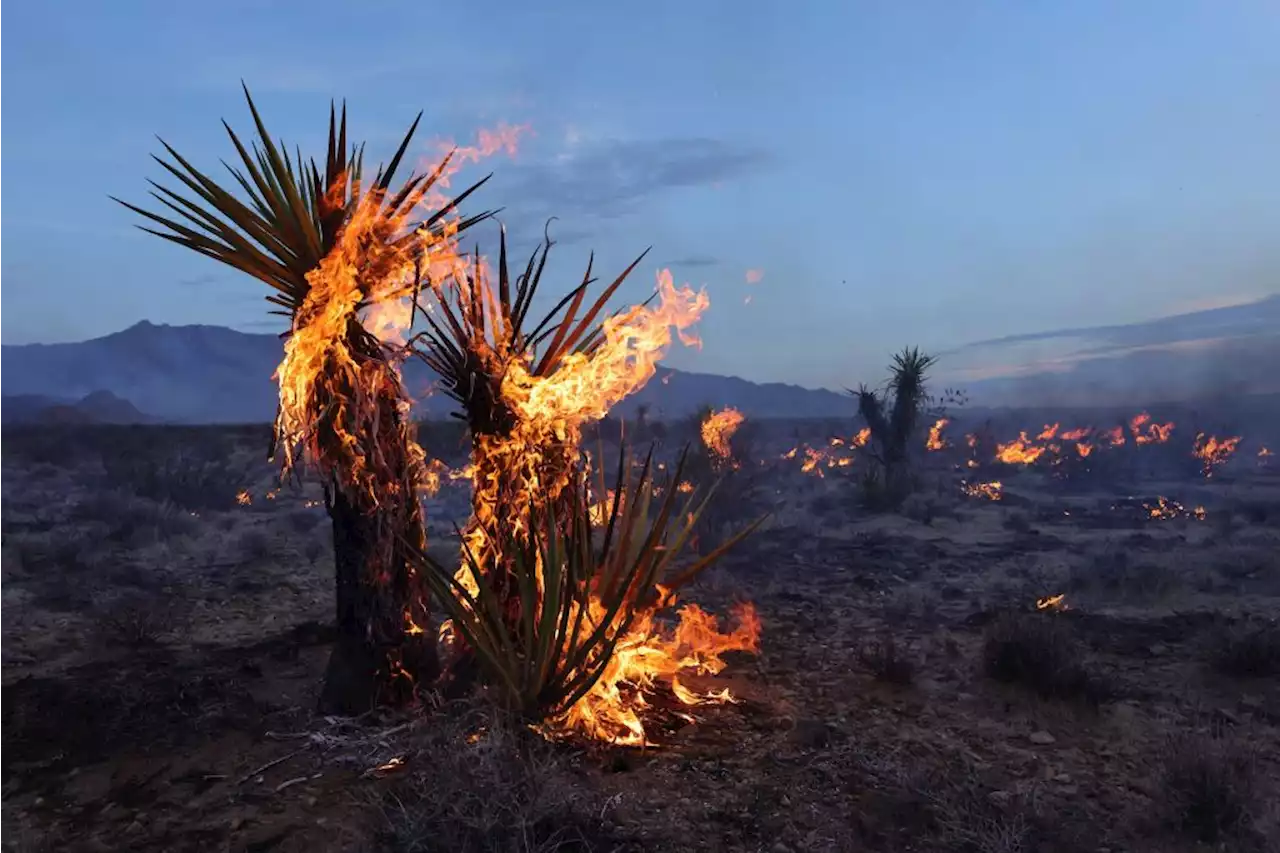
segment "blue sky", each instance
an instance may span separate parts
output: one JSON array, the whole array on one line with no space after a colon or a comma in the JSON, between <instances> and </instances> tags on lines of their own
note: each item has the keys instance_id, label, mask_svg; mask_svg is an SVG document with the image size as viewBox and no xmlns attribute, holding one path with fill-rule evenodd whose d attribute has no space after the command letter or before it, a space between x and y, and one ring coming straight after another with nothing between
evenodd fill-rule
<instances>
[{"instance_id":1,"label":"blue sky","mask_svg":"<svg viewBox=\"0 0 1280 853\"><path fill-rule=\"evenodd\" d=\"M416 153L427 158L433 137L465 140L500 121L532 125L516 158L495 157L484 165L496 173L480 203L500 207L517 245L529 247L549 215L558 215L555 271L571 281L594 247L601 273L619 269L648 244L655 247L626 294L643 299L660 264L711 293L701 352L673 352L674 367L839 388L876 376L891 351L909 343L941 350L979 339L1057 328L1128 322L1280 292L1280 6L1270 0L1199 2L736 2L378 4L376 15L348 3L222 2L214 6L167 2L11 4L4 36L3 342L79 340L115 331L137 322L212 323L265 332L261 285L140 232L107 194L144 201L157 133L209 170L232 152L218 121L248 128L238 80L248 82L274 133L319 153L329 97L348 98L353 133L384 157L419 109L426 110ZM746 270L763 270L763 280L748 285Z\"/></svg>"}]
</instances>

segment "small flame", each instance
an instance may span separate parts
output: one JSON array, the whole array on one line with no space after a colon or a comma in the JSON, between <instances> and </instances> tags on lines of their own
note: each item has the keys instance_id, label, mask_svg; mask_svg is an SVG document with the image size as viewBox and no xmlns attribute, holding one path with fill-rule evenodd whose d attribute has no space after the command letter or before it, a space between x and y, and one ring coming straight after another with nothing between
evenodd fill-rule
<instances>
[{"instance_id":1,"label":"small flame","mask_svg":"<svg viewBox=\"0 0 1280 853\"><path fill-rule=\"evenodd\" d=\"M1175 426L1173 422L1168 422L1162 425L1152 422L1151 415L1146 412L1143 412L1131 419L1129 426L1136 444L1143 445L1150 443L1165 443L1169 438Z\"/></svg>"},{"instance_id":2,"label":"small flame","mask_svg":"<svg viewBox=\"0 0 1280 853\"><path fill-rule=\"evenodd\" d=\"M1029 465L1035 463L1045 452L1045 447L1033 444L1025 431L1021 431L1017 440L1008 443L997 444L996 455L997 460L1006 464L1016 464Z\"/></svg>"},{"instance_id":3,"label":"small flame","mask_svg":"<svg viewBox=\"0 0 1280 853\"><path fill-rule=\"evenodd\" d=\"M944 450L948 445L942 436L942 431L950 422L948 418L940 418L930 427L926 443L926 448L929 452Z\"/></svg>"},{"instance_id":4,"label":"small flame","mask_svg":"<svg viewBox=\"0 0 1280 853\"><path fill-rule=\"evenodd\" d=\"M738 464L732 457L731 438L745 420L744 415L738 410L730 407L708 415L700 426L701 439L717 466L729 464L736 468Z\"/></svg>"},{"instance_id":5,"label":"small flame","mask_svg":"<svg viewBox=\"0 0 1280 853\"><path fill-rule=\"evenodd\" d=\"M1001 481L990 481L992 482L973 483L961 482L961 490L967 495L971 497L981 497L993 501L998 501L1002 499L1003 495L1003 486Z\"/></svg>"},{"instance_id":6,"label":"small flame","mask_svg":"<svg viewBox=\"0 0 1280 853\"><path fill-rule=\"evenodd\" d=\"M236 501L239 506L247 506L252 504L252 496L248 490L242 490L236 494Z\"/></svg>"},{"instance_id":7,"label":"small flame","mask_svg":"<svg viewBox=\"0 0 1280 853\"><path fill-rule=\"evenodd\" d=\"M1065 601L1065 593L1054 595L1038 599L1036 603L1037 610L1065 610L1069 609Z\"/></svg>"},{"instance_id":8,"label":"small flame","mask_svg":"<svg viewBox=\"0 0 1280 853\"><path fill-rule=\"evenodd\" d=\"M1202 473L1207 478L1212 478L1215 469L1228 461L1235 452L1241 440L1240 436L1219 439L1215 436L1207 436L1201 431L1196 437L1193 447L1192 455L1202 461Z\"/></svg>"}]
</instances>

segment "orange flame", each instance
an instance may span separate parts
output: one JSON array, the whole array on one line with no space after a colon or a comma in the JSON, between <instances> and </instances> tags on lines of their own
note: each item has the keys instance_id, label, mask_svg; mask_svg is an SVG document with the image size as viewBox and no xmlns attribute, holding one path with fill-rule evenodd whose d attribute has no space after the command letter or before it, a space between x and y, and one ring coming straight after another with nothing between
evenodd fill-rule
<instances>
[{"instance_id":1,"label":"orange flame","mask_svg":"<svg viewBox=\"0 0 1280 853\"><path fill-rule=\"evenodd\" d=\"M499 563L486 532L501 524L519 533L529 528L528 508L535 502L555 501L568 485L580 455L582 427L605 416L614 405L641 388L656 374L658 363L676 337L688 346L700 343L689 331L710 304L705 292L676 287L668 269L657 275L658 304L636 306L603 321L598 347L565 355L550 374L535 374L532 353L513 354L485 340L472 343L493 361L487 372L503 378L498 390L503 404L514 416L514 422L503 435L474 435L471 473L475 522L463 533L464 546L482 567ZM664 630L653 608L638 613L625 636L619 640L603 677L560 719L548 724L544 733L554 736L575 732L616 743L648 744L641 717L653 688L664 683L680 701L716 701L713 694L697 694L675 676L692 671L719 672L718 653L733 648L754 649L759 626L753 615L736 631L723 635L692 604L681 610L681 624L672 635ZM709 446L728 439L743 417L728 409L718 414ZM595 523L605 523L620 496L608 490L588 508ZM480 287L479 304L495 302L489 276L480 268L466 286ZM474 592L479 586L469 560L464 560L455 577L461 585ZM586 598L589 619L604 618L604 606L592 592ZM446 642L452 641L452 626L446 623L441 632ZM693 487L681 481L678 492Z\"/></svg>"},{"instance_id":2,"label":"orange flame","mask_svg":"<svg viewBox=\"0 0 1280 853\"><path fill-rule=\"evenodd\" d=\"M1143 412L1131 419L1129 426L1136 444L1143 445L1150 443L1165 443L1169 438L1175 426L1174 422L1168 422L1162 425L1152 422L1150 414Z\"/></svg>"},{"instance_id":3,"label":"orange flame","mask_svg":"<svg viewBox=\"0 0 1280 853\"><path fill-rule=\"evenodd\" d=\"M997 501L1002 500L1003 494L1003 486L1001 481L992 481L991 482L973 483L961 482L961 490L968 496L973 497L981 497L993 501Z\"/></svg>"},{"instance_id":4,"label":"orange flame","mask_svg":"<svg viewBox=\"0 0 1280 853\"><path fill-rule=\"evenodd\" d=\"M1235 436L1222 439L1199 432L1196 437L1193 447L1192 455L1202 461L1202 471L1206 478L1212 477L1215 469L1228 461L1235 452L1241 440L1241 436Z\"/></svg>"},{"instance_id":5,"label":"orange flame","mask_svg":"<svg viewBox=\"0 0 1280 853\"><path fill-rule=\"evenodd\" d=\"M553 735L575 730L596 739L620 745L637 746L651 745L641 715L649 705L646 694L651 694L662 684L666 684L677 701L686 706L732 702L737 700L727 689L699 693L680 680L694 675L717 675L726 667L722 655L732 651L758 652L761 624L752 604L739 604L734 613L739 627L725 634L719 631L715 617L693 604L685 604L679 611L679 624L673 629L664 628L651 612L641 614L633 628L617 645L613 656L596 686L547 732ZM591 605L599 619L603 619L603 606L593 598Z\"/></svg>"},{"instance_id":6,"label":"orange flame","mask_svg":"<svg viewBox=\"0 0 1280 853\"><path fill-rule=\"evenodd\" d=\"M1065 601L1065 593L1064 593L1037 599L1036 606L1038 610L1065 610L1069 609Z\"/></svg>"},{"instance_id":7,"label":"orange flame","mask_svg":"<svg viewBox=\"0 0 1280 853\"><path fill-rule=\"evenodd\" d=\"M950 422L948 418L940 418L930 427L926 443L926 449L931 452L936 451L940 451L948 446L942 436L942 431Z\"/></svg>"},{"instance_id":8,"label":"orange flame","mask_svg":"<svg viewBox=\"0 0 1280 853\"><path fill-rule=\"evenodd\" d=\"M700 432L703 443L717 465L732 464L735 469L739 465L732 457L731 438L745 420L745 416L738 410L730 407L717 412L709 414L700 426Z\"/></svg>"},{"instance_id":9,"label":"orange flame","mask_svg":"<svg viewBox=\"0 0 1280 853\"><path fill-rule=\"evenodd\" d=\"M1037 461L1045 452L1045 447L1033 444L1025 431L1019 433L1018 439L1009 443L997 444L996 455L997 460L1006 464L1015 464L1030 465Z\"/></svg>"}]
</instances>

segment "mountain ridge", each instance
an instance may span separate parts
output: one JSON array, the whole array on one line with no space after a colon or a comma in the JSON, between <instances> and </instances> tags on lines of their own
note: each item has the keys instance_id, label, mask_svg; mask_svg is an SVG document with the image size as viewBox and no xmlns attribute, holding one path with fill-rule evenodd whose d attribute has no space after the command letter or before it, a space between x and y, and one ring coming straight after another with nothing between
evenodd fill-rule
<instances>
[{"instance_id":1,"label":"mountain ridge","mask_svg":"<svg viewBox=\"0 0 1280 853\"><path fill-rule=\"evenodd\" d=\"M143 320L121 331L85 341L72 343L2 345L4 396L38 396L66 402L104 391L128 401L149 416L178 423L235 423L272 421L277 397L272 375L281 358L283 342L277 334L244 332L220 326L158 324ZM682 371L660 365L654 379L616 408L620 415L632 414L640 406L649 406L652 416L671 419L687 416L705 405L736 407L749 417L825 417L852 414L852 403L845 394L781 383L757 383L737 377ZM423 363L412 359L404 367L404 380L419 417L445 417L457 407L445 393L431 390L437 378Z\"/></svg>"}]
</instances>

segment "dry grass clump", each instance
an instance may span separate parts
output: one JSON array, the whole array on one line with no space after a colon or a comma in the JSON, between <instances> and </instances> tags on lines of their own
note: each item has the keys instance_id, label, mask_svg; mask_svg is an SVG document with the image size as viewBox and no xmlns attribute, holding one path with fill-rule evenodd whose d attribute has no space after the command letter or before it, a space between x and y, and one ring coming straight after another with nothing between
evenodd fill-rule
<instances>
[{"instance_id":1,"label":"dry grass clump","mask_svg":"<svg viewBox=\"0 0 1280 853\"><path fill-rule=\"evenodd\" d=\"M1003 519L1002 526L1007 530L1017 533L1029 533L1032 529L1031 519L1027 513L1019 510L1015 510L1008 513Z\"/></svg>"},{"instance_id":2,"label":"dry grass clump","mask_svg":"<svg viewBox=\"0 0 1280 853\"><path fill-rule=\"evenodd\" d=\"M913 684L916 672L916 662L907 649L899 645L892 634L886 633L867 644L859 651L859 659L871 672L877 681L904 686Z\"/></svg>"},{"instance_id":3,"label":"dry grass clump","mask_svg":"<svg viewBox=\"0 0 1280 853\"><path fill-rule=\"evenodd\" d=\"M156 542L191 534L202 528L199 518L190 511L171 503L140 497L124 490L110 489L88 493L76 503L73 512L74 520L82 522L88 529L101 533L102 540L131 549L137 549Z\"/></svg>"},{"instance_id":4,"label":"dry grass clump","mask_svg":"<svg viewBox=\"0 0 1280 853\"><path fill-rule=\"evenodd\" d=\"M375 805L381 817L378 849L400 853L575 853L620 849L604 819L608 804L576 778L566 757L552 745L494 713L444 721L433 726L417 749L424 759L424 771L400 783Z\"/></svg>"},{"instance_id":5,"label":"dry grass clump","mask_svg":"<svg viewBox=\"0 0 1280 853\"><path fill-rule=\"evenodd\" d=\"M1166 746L1160 778L1160 793L1168 821L1181 832L1201 842L1215 844L1231 839L1247 841L1253 836L1266 801L1256 763L1244 746L1234 741L1198 734L1171 739Z\"/></svg>"},{"instance_id":6,"label":"dry grass clump","mask_svg":"<svg viewBox=\"0 0 1280 853\"><path fill-rule=\"evenodd\" d=\"M101 427L85 438L99 450L104 486L191 512L233 509L237 504L236 494L253 478L254 460L240 452L232 432L171 427L139 427L129 428Z\"/></svg>"},{"instance_id":7,"label":"dry grass clump","mask_svg":"<svg viewBox=\"0 0 1280 853\"><path fill-rule=\"evenodd\" d=\"M1151 559L1133 559L1127 551L1115 547L1101 552L1092 560L1072 568L1068 584L1070 591L1088 590L1126 598L1145 600L1158 599L1184 589L1193 573L1180 566L1171 566L1168 559L1157 562Z\"/></svg>"},{"instance_id":8,"label":"dry grass clump","mask_svg":"<svg viewBox=\"0 0 1280 853\"><path fill-rule=\"evenodd\" d=\"M114 603L105 610L98 619L99 632L106 643L133 649L155 648L161 645L164 639L175 626L174 613L161 601L139 597L129 597Z\"/></svg>"},{"instance_id":9,"label":"dry grass clump","mask_svg":"<svg viewBox=\"0 0 1280 853\"><path fill-rule=\"evenodd\" d=\"M1254 621L1224 632L1213 650L1212 663L1218 671L1230 676L1242 678L1260 678L1280 674L1280 626L1274 622Z\"/></svg>"},{"instance_id":10,"label":"dry grass clump","mask_svg":"<svg viewBox=\"0 0 1280 853\"><path fill-rule=\"evenodd\" d=\"M861 778L857 788L868 792L866 804L890 819L890 824L864 839L865 847L848 846L840 849L944 850L971 853L1020 853L1038 850L1081 849L1073 846L1058 846L1068 829L1058 826L1039 800L1035 785L1004 789L995 780L985 779L968 758L935 754L918 755L859 755L855 760Z\"/></svg>"},{"instance_id":11,"label":"dry grass clump","mask_svg":"<svg viewBox=\"0 0 1280 853\"><path fill-rule=\"evenodd\" d=\"M1096 705L1110 697L1112 692L1104 680L1087 669L1083 649L1066 623L1058 613L1025 613L1011 612L999 616L987 630L982 649L984 672L998 682L1024 686L1043 698L1080 700Z\"/></svg>"},{"instance_id":12,"label":"dry grass clump","mask_svg":"<svg viewBox=\"0 0 1280 853\"><path fill-rule=\"evenodd\" d=\"M909 519L927 526L932 525L936 519L949 516L954 514L952 507L945 504L937 497L920 493L915 493L906 497L899 508L900 514Z\"/></svg>"}]
</instances>

